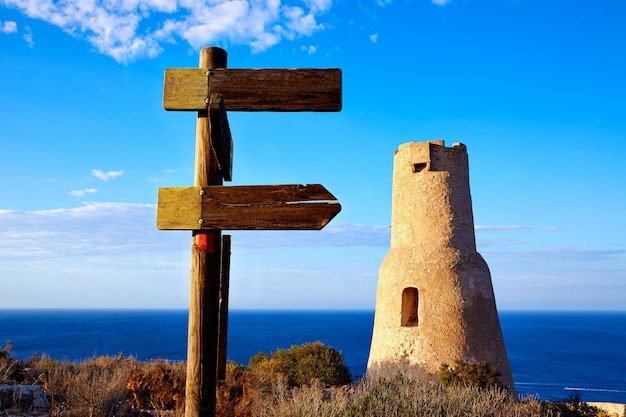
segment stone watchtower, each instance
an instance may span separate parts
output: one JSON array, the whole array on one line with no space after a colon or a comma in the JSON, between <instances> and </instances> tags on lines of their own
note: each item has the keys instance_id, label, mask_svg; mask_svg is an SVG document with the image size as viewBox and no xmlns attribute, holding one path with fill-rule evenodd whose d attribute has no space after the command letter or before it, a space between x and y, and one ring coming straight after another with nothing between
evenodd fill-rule
<instances>
[{"instance_id":1,"label":"stone watchtower","mask_svg":"<svg viewBox=\"0 0 626 417\"><path fill-rule=\"evenodd\" d=\"M441 363L452 365L459 361L486 361L500 372L500 381L515 396L515 389L501 330L488 266L476 249L466 147L461 143L445 148L443 140L402 144L395 153L394 162L392 208L391 248L381 266L379 274L373 335L368 364L368 374L380 371L437 375Z\"/></svg>"}]
</instances>

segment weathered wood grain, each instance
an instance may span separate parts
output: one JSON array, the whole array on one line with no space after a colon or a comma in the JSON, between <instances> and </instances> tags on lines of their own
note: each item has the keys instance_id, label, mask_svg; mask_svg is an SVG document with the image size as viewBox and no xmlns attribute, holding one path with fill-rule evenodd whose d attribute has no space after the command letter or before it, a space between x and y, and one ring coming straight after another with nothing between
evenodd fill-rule
<instances>
[{"instance_id":1,"label":"weathered wood grain","mask_svg":"<svg viewBox=\"0 0 626 417\"><path fill-rule=\"evenodd\" d=\"M228 327L228 315L229 293L230 271L231 239L231 235L222 235L222 251L221 272L220 279L219 328L218 355L217 374L217 381L225 381L226 377L227 351Z\"/></svg>"},{"instance_id":2,"label":"weathered wood grain","mask_svg":"<svg viewBox=\"0 0 626 417\"><path fill-rule=\"evenodd\" d=\"M207 233L207 239L212 239L212 246L215 250L208 252L202 251L195 243L195 238L192 238L190 292L186 386L185 409L185 417L214 417L216 410L216 380L218 349L217 343L219 332L219 285L221 262L221 232L216 230L206 230L202 231L194 231L194 235L200 233ZM218 186L222 184L222 176L210 144L211 128L207 103L198 113L196 123L196 149L194 171L194 185L199 187L208 186ZM227 52L221 48L209 47L201 49L199 67L204 68L225 67L227 62Z\"/></svg>"},{"instance_id":3,"label":"weathered wood grain","mask_svg":"<svg viewBox=\"0 0 626 417\"><path fill-rule=\"evenodd\" d=\"M167 110L199 110L206 109L207 105L208 91L208 68L172 68L165 70L164 79L164 84L163 107Z\"/></svg>"},{"instance_id":4,"label":"weathered wood grain","mask_svg":"<svg viewBox=\"0 0 626 417\"><path fill-rule=\"evenodd\" d=\"M211 125L211 143L215 151L216 156L220 171L225 181L232 181L232 171L233 149L232 138L228 120L223 101L223 96L220 94L211 94L209 104L209 114Z\"/></svg>"},{"instance_id":5,"label":"weathered wood grain","mask_svg":"<svg viewBox=\"0 0 626 417\"><path fill-rule=\"evenodd\" d=\"M237 186L229 187L220 186L206 187L186 187L168 188L166 192L160 193L157 214L157 227L162 230L202 230L206 229L223 230L320 230L341 211L341 206L333 195L320 184L304 185ZM198 206L202 208L198 218ZM172 207L183 207L173 211ZM187 213L181 211L189 209Z\"/></svg>"},{"instance_id":6,"label":"weathered wood grain","mask_svg":"<svg viewBox=\"0 0 626 417\"><path fill-rule=\"evenodd\" d=\"M205 204L214 200L216 204L230 204L232 205L286 203L293 203L311 201L333 201L337 199L321 184L283 184L281 185L263 185L241 186L209 187L205 187L203 197Z\"/></svg>"},{"instance_id":7,"label":"weathered wood grain","mask_svg":"<svg viewBox=\"0 0 626 417\"><path fill-rule=\"evenodd\" d=\"M200 193L202 187L189 187L185 188L158 188L157 229L162 230L175 230L180 224L180 219L195 219L195 226L197 226L198 221L202 216L202 201ZM192 230L199 229L199 227L189 227L183 230ZM194 225L192 221L189 225Z\"/></svg>"},{"instance_id":8,"label":"weathered wood grain","mask_svg":"<svg viewBox=\"0 0 626 417\"><path fill-rule=\"evenodd\" d=\"M342 73L340 69L234 69L218 68L205 71L193 68L187 69L166 69L165 77L163 104L165 109L178 111L206 109L209 97L213 94L223 94L226 111L283 111L287 112L308 111L333 112L342 110Z\"/></svg>"}]
</instances>

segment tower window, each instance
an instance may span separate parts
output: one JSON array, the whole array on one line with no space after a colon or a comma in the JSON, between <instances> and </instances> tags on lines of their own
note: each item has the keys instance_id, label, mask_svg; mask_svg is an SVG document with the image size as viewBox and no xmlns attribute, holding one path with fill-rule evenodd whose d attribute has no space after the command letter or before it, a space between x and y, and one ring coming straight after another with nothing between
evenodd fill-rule
<instances>
[{"instance_id":1,"label":"tower window","mask_svg":"<svg viewBox=\"0 0 626 417\"><path fill-rule=\"evenodd\" d=\"M402 307L401 326L406 327L418 326L418 292L417 288L409 287L403 290L402 295Z\"/></svg>"},{"instance_id":2,"label":"tower window","mask_svg":"<svg viewBox=\"0 0 626 417\"><path fill-rule=\"evenodd\" d=\"M427 163L415 163L413 166L413 172L420 172L427 167Z\"/></svg>"}]
</instances>

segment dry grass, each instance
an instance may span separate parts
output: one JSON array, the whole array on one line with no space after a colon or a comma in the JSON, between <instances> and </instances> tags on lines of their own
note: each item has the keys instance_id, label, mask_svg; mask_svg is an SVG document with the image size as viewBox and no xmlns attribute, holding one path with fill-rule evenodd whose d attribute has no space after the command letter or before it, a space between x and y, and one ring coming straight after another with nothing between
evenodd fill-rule
<instances>
[{"instance_id":1,"label":"dry grass","mask_svg":"<svg viewBox=\"0 0 626 417\"><path fill-rule=\"evenodd\" d=\"M126 384L132 370L137 362L131 358L101 356L81 363L72 363L65 361L56 363L45 358L43 364L48 368L38 376L45 390L58 394L51 406L50 413L52 417L60 416L69 417L109 417L126 416L129 409L127 398Z\"/></svg>"},{"instance_id":2,"label":"dry grass","mask_svg":"<svg viewBox=\"0 0 626 417\"><path fill-rule=\"evenodd\" d=\"M293 385L293 378L273 371L268 373L267 366L245 367L235 363L228 363L226 380L219 383L217 394L217 415L232 417L456 417L607 417L606 413L573 399L559 402L545 402L532 398L515 402L505 390L496 386L486 387L458 384L447 386L423 378L399 376L370 377L344 386L330 386L313 377L301 385ZM50 410L50 417L126 417L155 416L182 417L184 413L185 365L181 362L157 361L142 362L121 355L116 357L103 356L76 363L36 356L20 364L22 383L41 384L46 391L54 394ZM5 369L14 369L17 365L5 354Z\"/></svg>"},{"instance_id":3,"label":"dry grass","mask_svg":"<svg viewBox=\"0 0 626 417\"><path fill-rule=\"evenodd\" d=\"M127 394L132 400L134 410L173 410L176 417L184 415L184 399L186 367L185 362L153 361L142 363L135 363L126 383Z\"/></svg>"},{"instance_id":4,"label":"dry grass","mask_svg":"<svg viewBox=\"0 0 626 417\"><path fill-rule=\"evenodd\" d=\"M425 384L410 378L399 377L392 379L364 379L350 388L346 387L331 389L315 386L302 387L291 390L277 390L273 395L260 398L255 408L255 415L262 417L311 417L315 416L342 417L372 417L376 416L395 417L409 416L430 417L536 417L543 416L541 404L534 400L519 402L514 402L504 390L495 388L483 389L472 387L454 386L445 388L432 384Z\"/></svg>"},{"instance_id":5,"label":"dry grass","mask_svg":"<svg viewBox=\"0 0 626 417\"><path fill-rule=\"evenodd\" d=\"M12 381L17 381L21 379L21 371L23 370L23 366L21 362L13 359L11 357L12 344L11 341L7 341L5 347L0 350L0 383Z\"/></svg>"},{"instance_id":6,"label":"dry grass","mask_svg":"<svg viewBox=\"0 0 626 417\"><path fill-rule=\"evenodd\" d=\"M132 357L125 357L119 355L114 357L102 356L77 363L66 361L57 361L45 356L35 356L28 361L28 374L32 382L41 384L46 392L53 393L50 411L50 417L126 417L147 415L149 409L151 415L165 415L178 417L184 415L185 362L155 361L141 362Z\"/></svg>"}]
</instances>

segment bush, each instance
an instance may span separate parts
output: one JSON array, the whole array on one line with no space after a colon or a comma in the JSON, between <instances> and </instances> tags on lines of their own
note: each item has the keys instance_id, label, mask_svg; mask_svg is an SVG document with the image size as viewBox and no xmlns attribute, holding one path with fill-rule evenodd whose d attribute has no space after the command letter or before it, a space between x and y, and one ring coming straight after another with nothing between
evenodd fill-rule
<instances>
[{"instance_id":1,"label":"bush","mask_svg":"<svg viewBox=\"0 0 626 417\"><path fill-rule=\"evenodd\" d=\"M102 356L79 363L72 363L68 361L47 363L53 366L46 372L40 373L44 389L56 394L56 398L51 405L50 413L52 417L58 416L71 417L122 417L127 415L129 406L126 396L126 382L135 360L131 358L125 359L121 355L114 357Z\"/></svg>"},{"instance_id":2,"label":"bush","mask_svg":"<svg viewBox=\"0 0 626 417\"><path fill-rule=\"evenodd\" d=\"M352 379L349 370L344 364L342 354L333 348L326 346L320 342L316 342L293 346L288 350L279 349L268 356L261 352L249 360L249 366L252 371L267 374L271 381L275 382L285 378L288 385L292 387L296 386L309 385L316 382L326 385L341 385L350 383Z\"/></svg>"},{"instance_id":3,"label":"bush","mask_svg":"<svg viewBox=\"0 0 626 417\"><path fill-rule=\"evenodd\" d=\"M240 417L250 417L254 416L253 411L255 391L253 381L246 369L243 365L233 362L228 362L226 366L226 376L225 380L218 383L217 392L216 415L223 417L235 416Z\"/></svg>"},{"instance_id":4,"label":"bush","mask_svg":"<svg viewBox=\"0 0 626 417\"><path fill-rule=\"evenodd\" d=\"M144 363L136 362L127 379L126 388L134 409L140 412L144 410L175 410L177 415L184 415L184 409L186 370L185 363L181 362L174 363L167 361L153 361Z\"/></svg>"},{"instance_id":5,"label":"bush","mask_svg":"<svg viewBox=\"0 0 626 417\"><path fill-rule=\"evenodd\" d=\"M542 402L542 410L546 416L571 417L609 417L609 414L605 411L580 401L580 395L575 395L561 401L551 402L546 401Z\"/></svg>"},{"instance_id":6,"label":"bush","mask_svg":"<svg viewBox=\"0 0 626 417\"><path fill-rule=\"evenodd\" d=\"M39 384L44 385L44 390L47 390L45 384L51 372L54 372L55 369L60 366L60 362L44 354L40 355L35 353L25 361L25 371L26 378L24 383L33 384Z\"/></svg>"},{"instance_id":7,"label":"bush","mask_svg":"<svg viewBox=\"0 0 626 417\"><path fill-rule=\"evenodd\" d=\"M478 362L458 362L453 366L444 363L440 367L438 376L440 382L443 386L460 385L470 386L482 388L495 387L502 387L498 381L499 373L497 369L490 367L487 362L482 361Z\"/></svg>"},{"instance_id":8,"label":"bush","mask_svg":"<svg viewBox=\"0 0 626 417\"><path fill-rule=\"evenodd\" d=\"M0 383L6 383L21 382L24 378L22 373L24 369L23 364L19 361L11 358L12 342L7 340L5 347L0 350Z\"/></svg>"}]
</instances>

